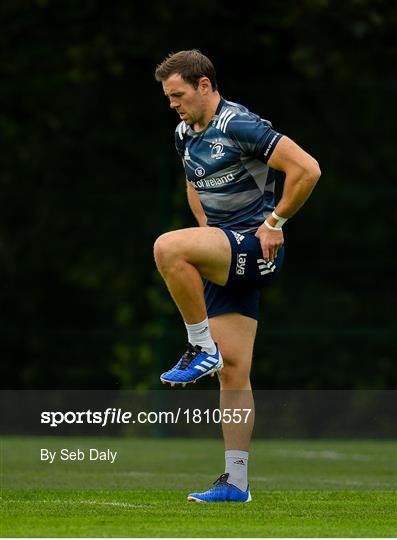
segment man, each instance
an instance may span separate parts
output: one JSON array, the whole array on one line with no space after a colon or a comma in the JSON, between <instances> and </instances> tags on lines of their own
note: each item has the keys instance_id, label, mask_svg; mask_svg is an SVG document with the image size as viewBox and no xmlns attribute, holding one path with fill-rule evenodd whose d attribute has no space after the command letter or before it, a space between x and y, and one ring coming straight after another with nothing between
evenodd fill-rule
<instances>
[{"instance_id":1,"label":"man","mask_svg":"<svg viewBox=\"0 0 397 540\"><path fill-rule=\"evenodd\" d=\"M155 76L162 84L165 95L181 120L175 131L175 143L186 173L188 202L200 226L165 233L157 239L154 246L156 264L185 323L189 342L185 353L174 367L161 375L161 382L184 386L204 376L219 372L221 409L251 410L248 420L235 423L223 423L226 468L213 487L206 492L189 494L188 500L202 502L234 501L247 502L251 500L247 476L248 454L254 419L254 406L250 380L250 371L258 318L260 290L270 284L283 262L283 224L296 213L308 198L320 176L318 162L288 138L273 130L271 124L252 113L243 106L223 99L218 91L215 70L210 60L197 50L188 50L169 55L156 69ZM275 170L283 171L285 175L283 194L276 207L274 203Z\"/></svg>"}]
</instances>

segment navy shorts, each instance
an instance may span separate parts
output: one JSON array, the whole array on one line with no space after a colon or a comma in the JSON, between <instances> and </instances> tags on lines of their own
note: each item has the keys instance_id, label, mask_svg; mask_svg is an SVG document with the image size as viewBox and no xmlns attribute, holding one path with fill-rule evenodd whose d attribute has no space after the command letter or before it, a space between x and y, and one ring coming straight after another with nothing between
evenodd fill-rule
<instances>
[{"instance_id":1,"label":"navy shorts","mask_svg":"<svg viewBox=\"0 0 397 540\"><path fill-rule=\"evenodd\" d=\"M208 316L210 318L224 313L235 312L255 319L259 319L259 306L261 289L270 285L281 269L284 257L284 247L280 248L275 262L265 262L259 239L252 234L246 233L242 234L222 228L230 241L232 254L231 264L227 283L223 286L217 285L205 279L205 298Z\"/></svg>"}]
</instances>

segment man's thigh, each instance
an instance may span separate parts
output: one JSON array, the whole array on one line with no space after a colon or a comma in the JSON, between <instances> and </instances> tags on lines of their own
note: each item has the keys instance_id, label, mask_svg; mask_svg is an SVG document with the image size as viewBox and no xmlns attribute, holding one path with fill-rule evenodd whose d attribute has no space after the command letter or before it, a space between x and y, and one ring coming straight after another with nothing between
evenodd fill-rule
<instances>
[{"instance_id":1,"label":"man's thigh","mask_svg":"<svg viewBox=\"0 0 397 540\"><path fill-rule=\"evenodd\" d=\"M242 377L248 376L251 368L253 350L257 327L257 321L253 318L242 315L238 313L226 313L209 319L211 334L214 341L218 343L224 362L226 370L229 367L239 372Z\"/></svg>"},{"instance_id":2,"label":"man's thigh","mask_svg":"<svg viewBox=\"0 0 397 540\"><path fill-rule=\"evenodd\" d=\"M214 227L193 227L190 228L172 231L163 235L171 252L177 253L190 263L197 268L201 275L207 279L219 285L224 285L228 278L231 260L231 247L227 236L221 229Z\"/></svg>"}]
</instances>

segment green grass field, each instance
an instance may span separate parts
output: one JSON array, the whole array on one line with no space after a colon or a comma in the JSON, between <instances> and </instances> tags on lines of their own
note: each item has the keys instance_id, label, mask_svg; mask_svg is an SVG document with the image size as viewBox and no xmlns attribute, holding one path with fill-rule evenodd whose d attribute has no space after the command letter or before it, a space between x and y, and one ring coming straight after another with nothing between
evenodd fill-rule
<instances>
[{"instance_id":1,"label":"green grass field","mask_svg":"<svg viewBox=\"0 0 397 540\"><path fill-rule=\"evenodd\" d=\"M223 470L223 450L221 441L168 439L73 438L17 438L5 437L2 441L1 508L1 537L300 537L395 537L397 533L397 443L389 441L254 441L250 460L250 475L253 500L250 504L197 504L185 502L188 491L206 489ZM110 448L119 452L114 465L106 462L57 462L51 465L40 461L40 448L69 449Z\"/></svg>"}]
</instances>

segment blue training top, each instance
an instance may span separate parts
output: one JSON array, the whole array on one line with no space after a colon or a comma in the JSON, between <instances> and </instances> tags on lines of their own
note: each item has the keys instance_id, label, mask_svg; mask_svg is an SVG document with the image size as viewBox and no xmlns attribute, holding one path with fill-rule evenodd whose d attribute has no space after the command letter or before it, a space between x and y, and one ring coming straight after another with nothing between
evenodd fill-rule
<instances>
[{"instance_id":1,"label":"blue training top","mask_svg":"<svg viewBox=\"0 0 397 540\"><path fill-rule=\"evenodd\" d=\"M273 130L270 122L261 118L242 105L221 99L215 114L207 128L200 132L196 132L184 121L179 123L175 132L175 142L178 153L183 159L186 177L198 193L209 225L232 230L241 233L254 233L265 219L274 209L275 170L266 165L274 149L282 135Z\"/></svg>"}]
</instances>

